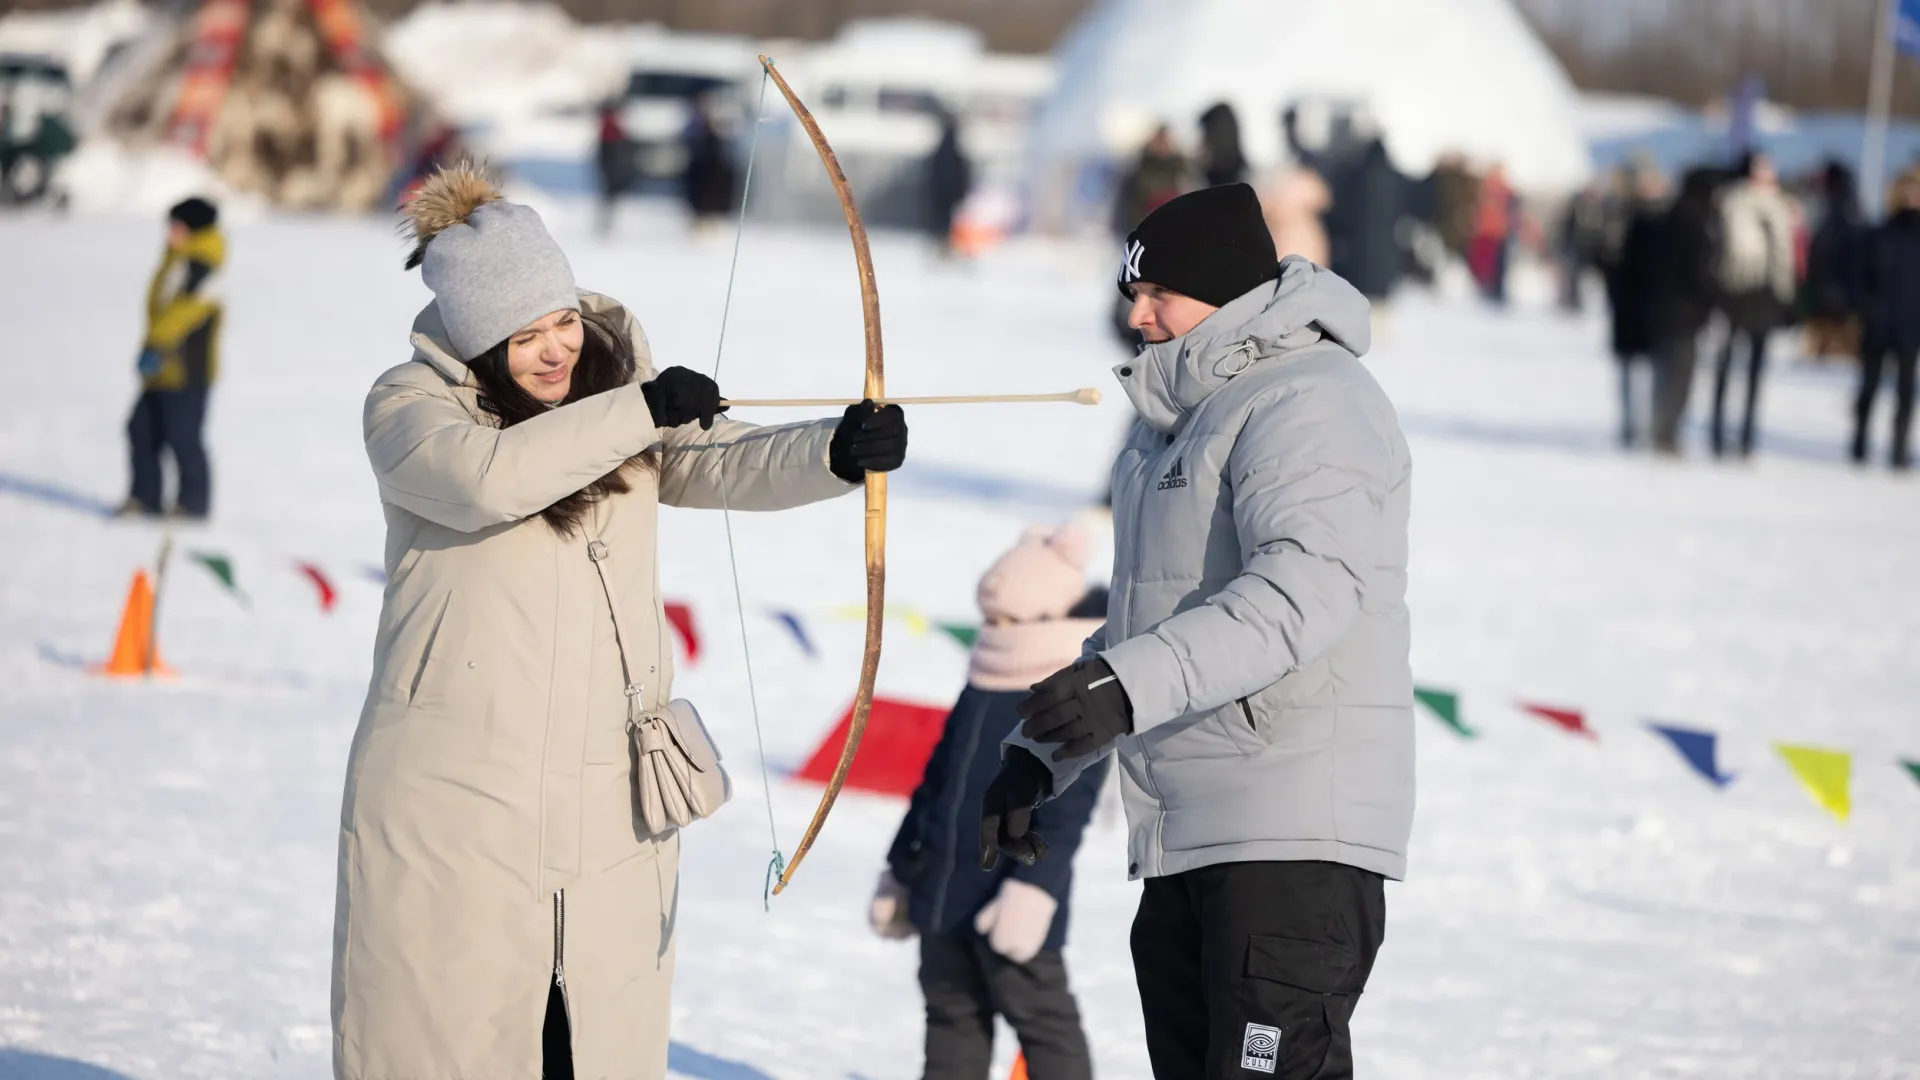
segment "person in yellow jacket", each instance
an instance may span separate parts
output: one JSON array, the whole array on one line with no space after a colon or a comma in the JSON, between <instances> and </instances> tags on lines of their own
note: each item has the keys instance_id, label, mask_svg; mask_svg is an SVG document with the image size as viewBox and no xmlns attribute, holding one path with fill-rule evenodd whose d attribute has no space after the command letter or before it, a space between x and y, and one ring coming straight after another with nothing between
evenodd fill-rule
<instances>
[{"instance_id":1,"label":"person in yellow jacket","mask_svg":"<svg viewBox=\"0 0 1920 1080\"><path fill-rule=\"evenodd\" d=\"M161 450L171 451L177 475L177 494L171 513L182 518L205 519L210 512L210 469L201 434L211 387L216 376L222 308L216 286L225 255L225 239L217 227L217 208L202 198L189 198L170 209L166 250L147 292L147 328L137 366L143 387L127 426L131 465L131 492L120 513L125 516L164 514Z\"/></svg>"}]
</instances>

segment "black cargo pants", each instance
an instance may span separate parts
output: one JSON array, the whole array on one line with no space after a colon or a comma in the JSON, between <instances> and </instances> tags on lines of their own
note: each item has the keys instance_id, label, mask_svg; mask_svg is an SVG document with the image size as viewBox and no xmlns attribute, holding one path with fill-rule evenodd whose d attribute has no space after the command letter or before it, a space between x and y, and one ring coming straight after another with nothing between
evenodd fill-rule
<instances>
[{"instance_id":1,"label":"black cargo pants","mask_svg":"<svg viewBox=\"0 0 1920 1080\"><path fill-rule=\"evenodd\" d=\"M1153 1072L1158 1080L1251 1080L1268 1075L1283 1080L1345 1080L1353 1075L1349 1023L1384 935L1385 911L1382 876L1330 861L1226 863L1147 880L1130 937Z\"/></svg>"}]
</instances>

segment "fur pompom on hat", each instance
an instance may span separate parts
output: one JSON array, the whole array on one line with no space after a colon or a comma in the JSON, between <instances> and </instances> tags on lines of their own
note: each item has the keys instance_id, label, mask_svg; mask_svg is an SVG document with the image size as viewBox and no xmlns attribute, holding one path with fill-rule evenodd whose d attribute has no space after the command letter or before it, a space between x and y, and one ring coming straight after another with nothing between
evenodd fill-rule
<instances>
[{"instance_id":1,"label":"fur pompom on hat","mask_svg":"<svg viewBox=\"0 0 1920 1080\"><path fill-rule=\"evenodd\" d=\"M533 208L506 201L492 177L471 160L437 171L404 206L403 234L414 244L406 267L420 267L424 282L433 293L452 346L462 361L472 361L520 329L555 311L579 308L579 294L568 261Z\"/></svg>"},{"instance_id":2,"label":"fur pompom on hat","mask_svg":"<svg viewBox=\"0 0 1920 1080\"><path fill-rule=\"evenodd\" d=\"M1027 529L1017 544L992 565L978 585L977 598L982 613L990 620L998 619L1019 623L1063 619L1086 594L1085 567L1091 539L1075 524Z\"/></svg>"}]
</instances>

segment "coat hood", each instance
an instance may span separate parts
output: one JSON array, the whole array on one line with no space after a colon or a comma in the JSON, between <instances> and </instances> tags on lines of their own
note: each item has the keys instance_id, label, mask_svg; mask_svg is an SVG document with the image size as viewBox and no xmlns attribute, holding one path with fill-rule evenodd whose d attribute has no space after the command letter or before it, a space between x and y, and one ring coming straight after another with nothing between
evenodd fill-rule
<instances>
[{"instance_id":1,"label":"coat hood","mask_svg":"<svg viewBox=\"0 0 1920 1080\"><path fill-rule=\"evenodd\" d=\"M1282 261L1280 276L1229 302L1184 336L1145 347L1136 358L1115 367L1115 373L1142 419L1160 432L1177 431L1195 408L1221 386L1256 365L1329 340L1357 357L1366 354L1371 345L1370 306L1366 298L1343 278L1305 259L1291 255Z\"/></svg>"}]
</instances>

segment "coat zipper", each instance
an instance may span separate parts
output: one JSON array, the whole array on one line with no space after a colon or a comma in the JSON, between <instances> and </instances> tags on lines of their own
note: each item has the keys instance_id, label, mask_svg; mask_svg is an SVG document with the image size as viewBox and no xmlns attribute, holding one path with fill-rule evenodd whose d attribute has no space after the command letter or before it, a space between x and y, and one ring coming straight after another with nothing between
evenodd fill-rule
<instances>
[{"instance_id":1,"label":"coat zipper","mask_svg":"<svg viewBox=\"0 0 1920 1080\"><path fill-rule=\"evenodd\" d=\"M564 889L555 892L554 954L553 977L555 986L561 990L563 1005L567 1002L564 969L564 929L565 925L564 904Z\"/></svg>"},{"instance_id":2,"label":"coat zipper","mask_svg":"<svg viewBox=\"0 0 1920 1080\"><path fill-rule=\"evenodd\" d=\"M983 703L974 710L972 726L966 755L962 758L961 773L953 787L948 828L952 829L957 824L972 762L976 754L984 719L985 707ZM935 893L932 921L935 928L943 926L945 904L948 889L956 860L950 858L944 861L938 888Z\"/></svg>"},{"instance_id":3,"label":"coat zipper","mask_svg":"<svg viewBox=\"0 0 1920 1080\"><path fill-rule=\"evenodd\" d=\"M1146 500L1154 477L1158 472L1156 459L1149 455L1143 455L1143 469L1138 473L1137 496L1132 502L1132 545L1124 565L1137 568L1139 562ZM1151 756L1143 745L1140 750L1143 775L1156 802L1162 800L1153 772ZM1134 572L1129 571L1127 585L1127 593L1121 609L1130 629ZM1177 436L1169 439L1162 452L1173 447L1178 441Z\"/></svg>"}]
</instances>

